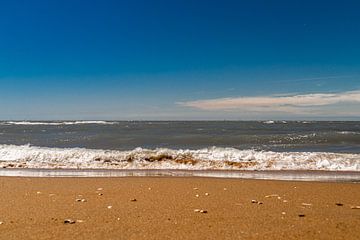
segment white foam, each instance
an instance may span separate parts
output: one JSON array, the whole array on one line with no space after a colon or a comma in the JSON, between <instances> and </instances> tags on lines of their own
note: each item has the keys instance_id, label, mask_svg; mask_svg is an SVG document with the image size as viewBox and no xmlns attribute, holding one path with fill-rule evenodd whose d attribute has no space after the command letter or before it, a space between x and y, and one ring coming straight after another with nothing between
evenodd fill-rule
<instances>
[{"instance_id":1,"label":"white foam","mask_svg":"<svg viewBox=\"0 0 360 240\"><path fill-rule=\"evenodd\" d=\"M276 121L268 120L270 121L265 121L262 123L267 124L274 124L275 122Z\"/></svg>"},{"instance_id":2,"label":"white foam","mask_svg":"<svg viewBox=\"0 0 360 240\"><path fill-rule=\"evenodd\" d=\"M200 170L301 170L321 170L360 171L360 154L331 153L325 152L279 152L248 150L240 150L232 148L226 148L214 147L195 150L184 149L176 150L162 148L154 149L154 150L139 148L129 151L103 150L76 148L50 148L25 145L18 146L14 145L0 145L0 167L46 168L69 168L84 169L88 168L97 169L177 169Z\"/></svg>"},{"instance_id":3,"label":"white foam","mask_svg":"<svg viewBox=\"0 0 360 240\"><path fill-rule=\"evenodd\" d=\"M26 121L9 121L5 122L1 122L0 124L5 125L56 125L71 125L88 124L116 124L116 122L100 121L72 121L54 122L44 122Z\"/></svg>"}]
</instances>

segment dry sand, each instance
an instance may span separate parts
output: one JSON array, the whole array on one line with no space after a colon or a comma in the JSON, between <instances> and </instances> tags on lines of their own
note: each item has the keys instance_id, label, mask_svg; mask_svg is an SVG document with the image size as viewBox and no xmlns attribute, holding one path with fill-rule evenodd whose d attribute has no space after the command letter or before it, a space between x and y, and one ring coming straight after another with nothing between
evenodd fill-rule
<instances>
[{"instance_id":1,"label":"dry sand","mask_svg":"<svg viewBox=\"0 0 360 240\"><path fill-rule=\"evenodd\" d=\"M159 177L125 178L38 178L0 177L0 239L360 239L360 209L352 209L351 206L360 206L360 184L352 183L326 183L228 179ZM74 224L64 224L65 219L74 220ZM195 209L208 211L207 213L195 212ZM340 202L343 206L336 206Z\"/></svg>"}]
</instances>

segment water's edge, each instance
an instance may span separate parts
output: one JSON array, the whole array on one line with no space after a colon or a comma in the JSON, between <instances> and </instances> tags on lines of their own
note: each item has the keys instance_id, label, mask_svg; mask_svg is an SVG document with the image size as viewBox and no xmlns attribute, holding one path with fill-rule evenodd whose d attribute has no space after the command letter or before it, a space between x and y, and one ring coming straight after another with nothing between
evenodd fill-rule
<instances>
[{"instance_id":1,"label":"water's edge","mask_svg":"<svg viewBox=\"0 0 360 240\"><path fill-rule=\"evenodd\" d=\"M158 170L154 169L144 170L122 170L100 169L18 169L0 169L0 177L195 177L218 178L245 179L273 180L296 181L332 182L347 182L360 183L360 172L346 171L290 171L286 170L270 171L237 171L215 170L163 170L165 169Z\"/></svg>"}]
</instances>

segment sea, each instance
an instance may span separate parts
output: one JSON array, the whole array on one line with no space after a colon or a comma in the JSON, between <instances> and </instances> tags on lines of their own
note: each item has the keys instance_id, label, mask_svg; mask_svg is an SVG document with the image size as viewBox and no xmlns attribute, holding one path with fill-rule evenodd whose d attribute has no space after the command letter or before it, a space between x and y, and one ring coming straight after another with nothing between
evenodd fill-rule
<instances>
[{"instance_id":1,"label":"sea","mask_svg":"<svg viewBox=\"0 0 360 240\"><path fill-rule=\"evenodd\" d=\"M190 170L315 170L340 171L360 171L360 121L218 121L39 121L0 121L0 168L63 169L167 169Z\"/></svg>"}]
</instances>

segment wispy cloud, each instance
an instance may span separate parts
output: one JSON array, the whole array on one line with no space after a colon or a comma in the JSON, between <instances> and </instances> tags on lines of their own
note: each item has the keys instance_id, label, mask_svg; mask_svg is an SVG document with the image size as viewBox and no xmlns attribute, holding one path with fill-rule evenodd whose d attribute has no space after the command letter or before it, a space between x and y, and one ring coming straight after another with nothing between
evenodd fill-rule
<instances>
[{"instance_id":1,"label":"wispy cloud","mask_svg":"<svg viewBox=\"0 0 360 240\"><path fill-rule=\"evenodd\" d=\"M273 82L281 83L285 83L300 82L313 81L320 80L324 80L341 79L354 77L354 75L338 75L334 76L324 76L320 77L302 78L295 79L279 80Z\"/></svg>"},{"instance_id":2,"label":"wispy cloud","mask_svg":"<svg viewBox=\"0 0 360 240\"><path fill-rule=\"evenodd\" d=\"M276 95L266 96L246 97L224 98L202 100L183 102L177 103L180 105L205 110L240 110L248 112L274 112L297 113L299 112L313 114L320 113L325 108L338 105L347 104L354 104L358 106L358 113L360 110L360 99L360 90L352 91L333 93L316 93L308 94L286 95ZM349 110L348 108L343 110Z\"/></svg>"}]
</instances>

